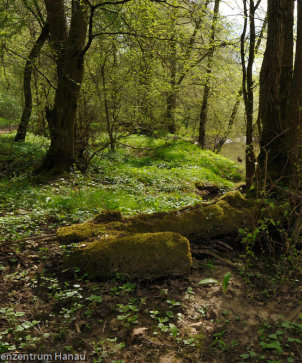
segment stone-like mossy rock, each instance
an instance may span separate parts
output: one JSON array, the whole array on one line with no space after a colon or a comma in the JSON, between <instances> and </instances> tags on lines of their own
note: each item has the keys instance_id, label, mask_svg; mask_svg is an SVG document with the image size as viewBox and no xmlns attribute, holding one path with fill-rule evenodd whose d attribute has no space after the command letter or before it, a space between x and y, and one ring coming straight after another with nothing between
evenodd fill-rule
<instances>
[{"instance_id":1,"label":"stone-like mossy rock","mask_svg":"<svg viewBox=\"0 0 302 363\"><path fill-rule=\"evenodd\" d=\"M70 255L66 256L63 263L67 267L80 267L83 272L88 273L88 277L104 279L115 276L116 272L123 274L130 278L147 279L153 279L162 277L179 276L189 274L192 263L189 242L186 238L177 233L167 232L149 233L132 234L124 237L99 240L89 243L83 244L73 250Z\"/></svg>"}]
</instances>

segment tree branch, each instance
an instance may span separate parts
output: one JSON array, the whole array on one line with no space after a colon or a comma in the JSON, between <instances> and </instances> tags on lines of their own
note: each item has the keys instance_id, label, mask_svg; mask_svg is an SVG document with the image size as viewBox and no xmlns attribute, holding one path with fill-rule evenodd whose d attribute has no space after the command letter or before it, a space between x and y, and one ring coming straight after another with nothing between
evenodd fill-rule
<instances>
[{"instance_id":1,"label":"tree branch","mask_svg":"<svg viewBox=\"0 0 302 363\"><path fill-rule=\"evenodd\" d=\"M42 76L52 88L56 90L56 88L45 74L39 70L37 66L36 66L34 62L33 62L27 58L22 56L22 55L15 51L5 46L4 49L8 52L13 54L26 61L30 62L34 68L35 68L38 73L42 75Z\"/></svg>"}]
</instances>

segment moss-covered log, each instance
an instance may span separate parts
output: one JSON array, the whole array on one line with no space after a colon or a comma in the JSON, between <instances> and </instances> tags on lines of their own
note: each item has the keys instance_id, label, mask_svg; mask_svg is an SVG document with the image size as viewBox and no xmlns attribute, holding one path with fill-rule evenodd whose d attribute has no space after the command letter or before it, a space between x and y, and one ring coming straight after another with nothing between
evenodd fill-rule
<instances>
[{"instance_id":1,"label":"moss-covered log","mask_svg":"<svg viewBox=\"0 0 302 363\"><path fill-rule=\"evenodd\" d=\"M160 233L148 233L132 234L125 237L115 238L111 238L104 240L99 240L86 244L82 244L69 255L65 257L65 266L75 266L79 267L89 275L89 277L103 278L113 277L118 272L125 275L130 278L149 279L153 279L161 277L178 276L189 274L192 263L189 242L186 238L176 233L166 232Z\"/></svg>"},{"instance_id":2,"label":"moss-covered log","mask_svg":"<svg viewBox=\"0 0 302 363\"><path fill-rule=\"evenodd\" d=\"M57 232L58 239L64 243L86 241L72 250L71 256L66 256L65 263L69 266L78 266L92 277L106 278L112 276L117 272L123 273L132 278L139 278L150 279L167 276L178 276L188 273L191 265L191 254L188 240L204 244L210 239L224 235L235 235L240 227L251 227L257 206L257 201L245 199L239 191L226 193L215 203L204 203L176 211L150 214L140 214L133 217L123 218L119 212L108 212L98 215L91 221L81 224L60 228Z\"/></svg>"},{"instance_id":3,"label":"moss-covered log","mask_svg":"<svg viewBox=\"0 0 302 363\"><path fill-rule=\"evenodd\" d=\"M223 235L236 234L240 227L247 226L251 224L256 202L243 197L239 190L227 193L214 203L203 203L193 207L188 207L177 211L148 214L140 214L133 217L124 218L119 214L110 212L95 217L92 221L68 227L63 227L58 230L57 235L61 242L76 242L96 237L103 238L107 238L113 235L116 236L137 233L152 233L168 231L178 233L184 236L190 240L199 241L208 240Z\"/></svg>"}]
</instances>

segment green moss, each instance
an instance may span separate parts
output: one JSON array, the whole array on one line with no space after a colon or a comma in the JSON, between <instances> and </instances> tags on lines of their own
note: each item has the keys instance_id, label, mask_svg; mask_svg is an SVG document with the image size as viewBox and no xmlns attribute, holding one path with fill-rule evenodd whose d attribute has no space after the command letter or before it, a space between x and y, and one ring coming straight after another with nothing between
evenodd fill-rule
<instances>
[{"instance_id":1,"label":"green moss","mask_svg":"<svg viewBox=\"0 0 302 363\"><path fill-rule=\"evenodd\" d=\"M88 273L89 277L102 279L114 276L116 272L127 275L129 278L152 279L162 277L179 276L189 274L192 263L192 259L190 251L189 242L186 238L176 233L168 232L161 233L152 233L134 234L120 238L113 238L106 240L98 240L75 249L70 255L65 257L65 265L68 267L72 266L76 267L80 267L83 272Z\"/></svg>"},{"instance_id":2,"label":"green moss","mask_svg":"<svg viewBox=\"0 0 302 363\"><path fill-rule=\"evenodd\" d=\"M139 215L134 217L128 227L133 232L150 232L171 231L179 233L192 240L209 239L219 235L237 233L238 229L243 225L245 219L249 219L251 208L251 203L242 196L239 191L228 193L217 201L217 203L209 205L201 204L195 207L187 208L179 211L167 213L158 213L151 215Z\"/></svg>"},{"instance_id":3,"label":"green moss","mask_svg":"<svg viewBox=\"0 0 302 363\"><path fill-rule=\"evenodd\" d=\"M217 201L217 203L208 205L202 204L176 211L170 212L163 212L151 214L139 214L130 218L121 219L118 221L109 222L105 215L98 216L90 222L69 227L60 228L57 233L60 241L69 242L76 242L102 235L107 234L111 235L125 233L153 233L169 231L178 233L193 241L200 241L213 238L216 236L226 234L236 234L239 228L249 221L255 202L245 199L239 191L233 191L226 194ZM95 223L103 221L103 225ZM120 218L118 213L115 218Z\"/></svg>"},{"instance_id":4,"label":"green moss","mask_svg":"<svg viewBox=\"0 0 302 363\"><path fill-rule=\"evenodd\" d=\"M122 218L123 220L121 213L118 211L110 210L106 210L96 216L91 220L91 223L99 224L103 224L115 221L122 221Z\"/></svg>"},{"instance_id":5,"label":"green moss","mask_svg":"<svg viewBox=\"0 0 302 363\"><path fill-rule=\"evenodd\" d=\"M227 193L220 198L220 200L227 202L230 206L238 208L246 207L249 207L247 206L251 205L251 201L248 200L237 190L233 191L231 191Z\"/></svg>"},{"instance_id":6,"label":"green moss","mask_svg":"<svg viewBox=\"0 0 302 363\"><path fill-rule=\"evenodd\" d=\"M86 223L78 224L66 227L62 227L57 230L57 236L60 242L77 242L94 237L98 237L99 236L104 235L106 228L102 225L98 225L93 223L87 222Z\"/></svg>"}]
</instances>

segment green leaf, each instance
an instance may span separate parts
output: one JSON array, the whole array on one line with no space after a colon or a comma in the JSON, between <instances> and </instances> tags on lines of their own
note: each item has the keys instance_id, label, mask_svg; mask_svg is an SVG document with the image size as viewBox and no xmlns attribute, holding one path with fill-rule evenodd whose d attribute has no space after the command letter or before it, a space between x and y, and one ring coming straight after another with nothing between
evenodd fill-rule
<instances>
[{"instance_id":1,"label":"green leaf","mask_svg":"<svg viewBox=\"0 0 302 363\"><path fill-rule=\"evenodd\" d=\"M251 356L249 354L245 353L241 354L240 357L244 359L247 359Z\"/></svg>"},{"instance_id":2,"label":"green leaf","mask_svg":"<svg viewBox=\"0 0 302 363\"><path fill-rule=\"evenodd\" d=\"M290 329L292 326L291 322L287 321L286 321L282 323L281 326L282 327L288 329Z\"/></svg>"},{"instance_id":3,"label":"green leaf","mask_svg":"<svg viewBox=\"0 0 302 363\"><path fill-rule=\"evenodd\" d=\"M225 294L228 288L228 285L231 277L231 273L229 272L227 272L224 276L222 284L223 291Z\"/></svg>"},{"instance_id":4,"label":"green leaf","mask_svg":"<svg viewBox=\"0 0 302 363\"><path fill-rule=\"evenodd\" d=\"M16 312L15 315L16 317L20 317L25 315L25 313L23 312Z\"/></svg>"},{"instance_id":5,"label":"green leaf","mask_svg":"<svg viewBox=\"0 0 302 363\"><path fill-rule=\"evenodd\" d=\"M204 285L215 284L219 284L219 283L216 279L212 278L206 278L204 279L199 281L199 285Z\"/></svg>"},{"instance_id":6,"label":"green leaf","mask_svg":"<svg viewBox=\"0 0 302 363\"><path fill-rule=\"evenodd\" d=\"M278 336L275 334L271 334L267 336L269 337L267 338L274 339L278 340Z\"/></svg>"},{"instance_id":7,"label":"green leaf","mask_svg":"<svg viewBox=\"0 0 302 363\"><path fill-rule=\"evenodd\" d=\"M101 303L103 301L102 296L92 295L87 298L86 299L86 300L94 302Z\"/></svg>"},{"instance_id":8,"label":"green leaf","mask_svg":"<svg viewBox=\"0 0 302 363\"><path fill-rule=\"evenodd\" d=\"M178 333L178 329L177 328L174 324L170 323L169 326L171 333L174 338L176 337Z\"/></svg>"},{"instance_id":9,"label":"green leaf","mask_svg":"<svg viewBox=\"0 0 302 363\"><path fill-rule=\"evenodd\" d=\"M158 326L158 327L161 331L166 332L168 331L168 326L164 325L163 323L159 323Z\"/></svg>"},{"instance_id":10,"label":"green leaf","mask_svg":"<svg viewBox=\"0 0 302 363\"><path fill-rule=\"evenodd\" d=\"M300 344L302 344L302 341L301 340L297 338L293 338L289 337L288 340L288 342L294 342Z\"/></svg>"},{"instance_id":11,"label":"green leaf","mask_svg":"<svg viewBox=\"0 0 302 363\"><path fill-rule=\"evenodd\" d=\"M279 341L274 341L270 343L260 342L260 346L261 345L263 349L272 349L276 350L277 353L282 354L283 350Z\"/></svg>"}]
</instances>

